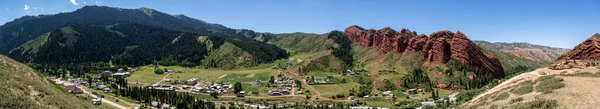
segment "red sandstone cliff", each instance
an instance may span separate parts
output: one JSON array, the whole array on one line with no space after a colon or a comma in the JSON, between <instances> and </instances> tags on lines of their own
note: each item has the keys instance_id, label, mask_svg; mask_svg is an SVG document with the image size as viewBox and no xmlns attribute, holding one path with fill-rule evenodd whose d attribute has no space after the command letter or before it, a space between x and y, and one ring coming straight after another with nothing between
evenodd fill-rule
<instances>
[{"instance_id":1,"label":"red sandstone cliff","mask_svg":"<svg viewBox=\"0 0 600 109\"><path fill-rule=\"evenodd\" d=\"M570 59L579 60L600 60L600 34L596 33L591 37L586 40L575 47L570 51L565 53L558 58L557 61L560 60Z\"/></svg>"},{"instance_id":2,"label":"red sandstone cliff","mask_svg":"<svg viewBox=\"0 0 600 109\"><path fill-rule=\"evenodd\" d=\"M440 31L432 33L428 36L423 34L417 36L416 34L407 29L402 29L399 33L388 27L378 30L372 30L374 29L366 30L357 26L351 26L345 29L344 35L349 38L352 42L357 43L362 46L381 47L383 53L393 52L400 53L407 51L421 53L427 60L424 65L426 66L433 62L446 63L451 59L463 64L468 65L481 70L492 73L495 78L500 78L504 77L504 72L502 67L500 61L491 54L488 53L483 49L477 46L465 35L459 31L455 33L448 31Z\"/></svg>"}]
</instances>

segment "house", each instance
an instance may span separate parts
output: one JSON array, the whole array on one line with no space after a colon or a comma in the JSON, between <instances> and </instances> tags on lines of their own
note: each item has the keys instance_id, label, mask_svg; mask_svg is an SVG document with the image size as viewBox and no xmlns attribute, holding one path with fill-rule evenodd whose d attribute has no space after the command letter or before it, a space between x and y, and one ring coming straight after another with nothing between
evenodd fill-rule
<instances>
[{"instance_id":1,"label":"house","mask_svg":"<svg viewBox=\"0 0 600 109\"><path fill-rule=\"evenodd\" d=\"M170 109L170 105L168 104L163 104L160 109Z\"/></svg>"},{"instance_id":2,"label":"house","mask_svg":"<svg viewBox=\"0 0 600 109\"><path fill-rule=\"evenodd\" d=\"M111 76L114 78L124 78L128 76L124 73L116 73Z\"/></svg>"},{"instance_id":3,"label":"house","mask_svg":"<svg viewBox=\"0 0 600 109\"><path fill-rule=\"evenodd\" d=\"M358 76L357 73L350 70L347 70L348 76Z\"/></svg>"},{"instance_id":4,"label":"house","mask_svg":"<svg viewBox=\"0 0 600 109\"><path fill-rule=\"evenodd\" d=\"M152 101L151 104L152 107L159 107L160 106L160 102L154 101Z\"/></svg>"},{"instance_id":5,"label":"house","mask_svg":"<svg viewBox=\"0 0 600 109\"><path fill-rule=\"evenodd\" d=\"M330 83L330 80L331 76L324 76L323 78L323 82L326 83Z\"/></svg>"},{"instance_id":6,"label":"house","mask_svg":"<svg viewBox=\"0 0 600 109\"><path fill-rule=\"evenodd\" d=\"M92 104L95 105L101 105L102 104L101 100L102 102L102 98L94 98L96 99L92 99Z\"/></svg>"},{"instance_id":7,"label":"house","mask_svg":"<svg viewBox=\"0 0 600 109\"><path fill-rule=\"evenodd\" d=\"M98 85L97 89L101 90L105 88L107 86L103 85Z\"/></svg>"},{"instance_id":8,"label":"house","mask_svg":"<svg viewBox=\"0 0 600 109\"><path fill-rule=\"evenodd\" d=\"M388 96L393 93L390 91L385 91L381 94L384 96Z\"/></svg>"},{"instance_id":9,"label":"house","mask_svg":"<svg viewBox=\"0 0 600 109\"><path fill-rule=\"evenodd\" d=\"M83 90L80 88L76 88L72 90L69 92L76 94L83 93Z\"/></svg>"},{"instance_id":10,"label":"house","mask_svg":"<svg viewBox=\"0 0 600 109\"><path fill-rule=\"evenodd\" d=\"M262 85L262 80L256 80L256 84L258 85Z\"/></svg>"},{"instance_id":11,"label":"house","mask_svg":"<svg viewBox=\"0 0 600 109\"><path fill-rule=\"evenodd\" d=\"M283 94L279 91L271 91L270 94L272 96L280 96Z\"/></svg>"},{"instance_id":12,"label":"house","mask_svg":"<svg viewBox=\"0 0 600 109\"><path fill-rule=\"evenodd\" d=\"M76 89L77 88L76 85L65 85L64 88L66 89L70 92L72 90Z\"/></svg>"},{"instance_id":13,"label":"house","mask_svg":"<svg viewBox=\"0 0 600 109\"><path fill-rule=\"evenodd\" d=\"M171 82L171 80L169 79L165 79L165 82Z\"/></svg>"},{"instance_id":14,"label":"house","mask_svg":"<svg viewBox=\"0 0 600 109\"><path fill-rule=\"evenodd\" d=\"M103 89L103 92L107 93L111 93L113 91L111 89L106 87L106 88Z\"/></svg>"},{"instance_id":15,"label":"house","mask_svg":"<svg viewBox=\"0 0 600 109\"><path fill-rule=\"evenodd\" d=\"M245 95L245 91L240 91L237 95L237 97L244 97Z\"/></svg>"},{"instance_id":16,"label":"house","mask_svg":"<svg viewBox=\"0 0 600 109\"><path fill-rule=\"evenodd\" d=\"M303 92L302 91L298 91L295 93L299 94L303 94Z\"/></svg>"},{"instance_id":17,"label":"house","mask_svg":"<svg viewBox=\"0 0 600 109\"><path fill-rule=\"evenodd\" d=\"M107 70L105 71L102 73L101 72L102 77L109 77L113 75L114 74L110 71Z\"/></svg>"},{"instance_id":18,"label":"house","mask_svg":"<svg viewBox=\"0 0 600 109\"><path fill-rule=\"evenodd\" d=\"M193 85L197 84L197 78L191 78L187 80L187 85Z\"/></svg>"},{"instance_id":19,"label":"house","mask_svg":"<svg viewBox=\"0 0 600 109\"><path fill-rule=\"evenodd\" d=\"M291 94L290 93L290 90L289 89L285 89L280 93L287 95Z\"/></svg>"},{"instance_id":20,"label":"house","mask_svg":"<svg viewBox=\"0 0 600 109\"><path fill-rule=\"evenodd\" d=\"M410 89L405 92L408 94L416 94L417 92L417 90L415 89Z\"/></svg>"}]
</instances>

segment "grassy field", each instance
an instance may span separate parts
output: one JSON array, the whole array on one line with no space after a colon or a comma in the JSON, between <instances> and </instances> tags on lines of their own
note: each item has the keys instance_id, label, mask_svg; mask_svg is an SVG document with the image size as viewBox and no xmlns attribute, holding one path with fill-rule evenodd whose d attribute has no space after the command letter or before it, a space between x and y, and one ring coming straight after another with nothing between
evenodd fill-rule
<instances>
[{"instance_id":1,"label":"grassy field","mask_svg":"<svg viewBox=\"0 0 600 109\"><path fill-rule=\"evenodd\" d=\"M181 73L174 73L167 77L167 79L176 80L186 80L192 78L198 78L198 81L215 82L233 82L237 81L244 82L251 82L257 79L266 80L272 75L277 75L278 71L267 66L266 64L262 66L254 67L252 68L231 70L211 69L191 68L176 66L161 66L160 69L171 69L177 71L181 71ZM144 66L135 69L137 70L127 79L130 82L138 82L146 84L154 83L159 81L167 74L154 74L154 67L150 66Z\"/></svg>"},{"instance_id":2,"label":"grassy field","mask_svg":"<svg viewBox=\"0 0 600 109\"><path fill-rule=\"evenodd\" d=\"M360 99L363 101L368 105L370 106L379 107L394 107L394 102L393 104L391 100L379 97L372 97L370 98Z\"/></svg>"}]
</instances>

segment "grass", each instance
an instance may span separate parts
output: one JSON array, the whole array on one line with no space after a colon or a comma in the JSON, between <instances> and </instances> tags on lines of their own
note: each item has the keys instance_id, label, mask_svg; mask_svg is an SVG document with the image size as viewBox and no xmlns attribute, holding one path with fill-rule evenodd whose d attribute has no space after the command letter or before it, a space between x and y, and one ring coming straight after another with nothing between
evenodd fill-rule
<instances>
[{"instance_id":1,"label":"grass","mask_svg":"<svg viewBox=\"0 0 600 109\"><path fill-rule=\"evenodd\" d=\"M519 87L512 89L510 92L514 94L521 95L533 92L534 88L533 90L533 82L530 80L524 82L517 86L519 86Z\"/></svg>"},{"instance_id":2,"label":"grass","mask_svg":"<svg viewBox=\"0 0 600 109\"><path fill-rule=\"evenodd\" d=\"M87 99L83 97L77 97L72 94L62 91L51 82L47 81L47 79L42 76L37 74L34 70L27 66L4 56L0 56L0 87L0 108L18 109L22 108L26 109L49 108L72 108L83 109L96 108L91 103L90 99Z\"/></svg>"},{"instance_id":3,"label":"grass","mask_svg":"<svg viewBox=\"0 0 600 109\"><path fill-rule=\"evenodd\" d=\"M122 97L120 96L115 98L115 95L111 93L104 93L103 91L91 89L86 87L83 87L83 89L87 91L94 92L99 95L103 95L104 96L103 100L107 100L112 101L118 104L122 105L126 107L131 107L130 103L131 104L135 103L135 100L132 100L128 98ZM116 102L116 98L120 99L119 100L119 102ZM126 102L128 103L125 103Z\"/></svg>"},{"instance_id":4,"label":"grass","mask_svg":"<svg viewBox=\"0 0 600 109\"><path fill-rule=\"evenodd\" d=\"M507 98L511 96L506 92L505 92L503 93L502 93L496 96L493 100L495 101L507 99Z\"/></svg>"},{"instance_id":5,"label":"grass","mask_svg":"<svg viewBox=\"0 0 600 109\"><path fill-rule=\"evenodd\" d=\"M580 73L566 74L562 74L565 76L571 76L586 77L600 77L600 72L594 73L586 72L582 72L584 73Z\"/></svg>"},{"instance_id":6,"label":"grass","mask_svg":"<svg viewBox=\"0 0 600 109\"><path fill-rule=\"evenodd\" d=\"M160 69L172 69L176 71L180 71L183 73L174 73L167 78L174 80L186 80L190 78L198 78L199 81L213 82L221 82L219 81L232 82L238 81L243 82L252 82L256 79L267 80L271 75L275 75L278 71L274 69L270 69L270 67L266 67L264 66L250 68L230 70L225 70L213 68L208 69L194 68L190 68L178 66L161 66ZM143 83L148 84L154 83L160 81L165 74L158 75L154 73L154 67L150 66L144 66L135 69L137 69L127 80L130 82L139 82ZM224 75L226 77L218 78ZM252 77L248 77L249 75L253 75Z\"/></svg>"},{"instance_id":7,"label":"grass","mask_svg":"<svg viewBox=\"0 0 600 109\"><path fill-rule=\"evenodd\" d=\"M393 104L391 100L390 100L379 97L370 97L372 98L360 99L363 101L368 105L370 106L379 107L386 107L390 108L394 107L394 102Z\"/></svg>"},{"instance_id":8,"label":"grass","mask_svg":"<svg viewBox=\"0 0 600 109\"><path fill-rule=\"evenodd\" d=\"M537 100L529 102L521 103L510 106L508 109L552 109L557 107L558 106L558 102L556 100L540 99L538 100Z\"/></svg>"},{"instance_id":9,"label":"grass","mask_svg":"<svg viewBox=\"0 0 600 109\"><path fill-rule=\"evenodd\" d=\"M539 78L535 81L538 83L536 87L535 86L536 91L546 93L551 93L553 90L561 88L565 86L564 82L563 84L562 82L563 80L564 79L553 76L544 76Z\"/></svg>"}]
</instances>

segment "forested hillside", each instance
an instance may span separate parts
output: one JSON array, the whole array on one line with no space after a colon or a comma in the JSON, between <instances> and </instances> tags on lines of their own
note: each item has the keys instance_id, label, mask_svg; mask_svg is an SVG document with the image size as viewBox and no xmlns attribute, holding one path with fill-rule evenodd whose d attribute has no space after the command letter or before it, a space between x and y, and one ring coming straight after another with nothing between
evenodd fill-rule
<instances>
[{"instance_id":1,"label":"forested hillside","mask_svg":"<svg viewBox=\"0 0 600 109\"><path fill-rule=\"evenodd\" d=\"M251 30L238 30L181 15L171 15L147 8L128 9L99 6L86 6L75 11L50 15L26 16L0 26L0 41L5 43L0 43L0 54L4 54L19 61L53 67L74 64L78 66L89 66L94 64L109 65L104 63L119 65L139 66L149 64L172 65L178 65L190 67L196 66L213 67L228 69L239 67L248 67L263 63L268 63L288 56L286 51L275 46L264 43L272 38L274 34L255 32ZM223 43L229 45L222 47ZM246 55L233 55L242 53Z\"/></svg>"},{"instance_id":2,"label":"forested hillside","mask_svg":"<svg viewBox=\"0 0 600 109\"><path fill-rule=\"evenodd\" d=\"M250 66L262 63L267 63L287 56L285 51L274 46L244 38L232 37L201 36L197 33L185 32L163 29L151 26L133 23L123 23L104 26L100 25L76 25L68 26L46 33L39 37L20 46L9 52L10 56L21 61L42 64L57 65L67 63L102 62L108 62L112 60L113 64L138 66L150 64L156 61L162 65L171 65L194 66L201 65L203 59L212 52L224 54L231 54L228 52L224 52L222 47L240 47L234 52L247 52L246 58L247 63L242 66ZM220 67L225 68L226 65L218 64L211 64L217 61L204 61L207 67ZM231 56L235 61L235 57L243 55L226 55ZM227 68L234 67L238 65L227 65ZM230 46L220 46L225 43L230 44Z\"/></svg>"}]
</instances>

